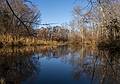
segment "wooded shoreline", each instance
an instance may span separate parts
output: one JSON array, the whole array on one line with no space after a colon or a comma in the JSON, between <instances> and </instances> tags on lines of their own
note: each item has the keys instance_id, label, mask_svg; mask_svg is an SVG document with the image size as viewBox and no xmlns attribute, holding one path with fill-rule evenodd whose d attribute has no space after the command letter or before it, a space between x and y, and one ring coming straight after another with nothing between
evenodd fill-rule
<instances>
[{"instance_id":1,"label":"wooded shoreline","mask_svg":"<svg viewBox=\"0 0 120 84\"><path fill-rule=\"evenodd\" d=\"M86 45L91 46L95 46L99 48L104 48L115 49L120 48L120 1L117 0L113 1L105 0L107 1L101 0L95 1L93 5L93 2L87 1L91 3L91 10L90 10L83 14L86 11L81 10L80 6L79 5L75 5L72 10L73 17L69 24L58 26L50 26L50 24L41 24L41 17L40 19L41 14L37 7L32 5L33 4L26 0L0 0L0 47L9 46L14 46L18 47L23 46L29 46L48 45L67 45L82 46ZM35 29L37 24L45 26L46 25L48 25L46 27L42 27L37 29Z\"/></svg>"}]
</instances>

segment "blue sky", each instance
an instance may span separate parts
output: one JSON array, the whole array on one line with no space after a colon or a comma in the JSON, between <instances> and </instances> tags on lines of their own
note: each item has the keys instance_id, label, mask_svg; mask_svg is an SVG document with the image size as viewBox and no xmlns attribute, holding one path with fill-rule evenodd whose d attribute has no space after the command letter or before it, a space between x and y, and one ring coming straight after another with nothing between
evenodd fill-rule
<instances>
[{"instance_id":1,"label":"blue sky","mask_svg":"<svg viewBox=\"0 0 120 84\"><path fill-rule=\"evenodd\" d=\"M31 0L39 9L41 12L41 18L42 22L40 23L59 23L57 24L67 23L71 20L72 16L72 9L75 4L73 3L76 1L76 3L79 1L81 1L80 4L81 5L85 4L81 2L83 1L84 3L84 0L79 0L77 2L77 0Z\"/></svg>"}]
</instances>

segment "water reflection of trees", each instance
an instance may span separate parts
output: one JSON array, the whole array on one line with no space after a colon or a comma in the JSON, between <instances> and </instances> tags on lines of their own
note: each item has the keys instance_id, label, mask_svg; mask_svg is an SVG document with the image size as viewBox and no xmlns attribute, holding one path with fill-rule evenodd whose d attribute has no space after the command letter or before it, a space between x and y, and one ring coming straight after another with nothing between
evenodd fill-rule
<instances>
[{"instance_id":1,"label":"water reflection of trees","mask_svg":"<svg viewBox=\"0 0 120 84\"><path fill-rule=\"evenodd\" d=\"M109 50L105 51L107 50L102 51L104 50L99 50L87 48L82 48L74 51L78 51L71 54L72 55L70 60L69 61L73 66L74 67L73 74L74 79L79 80L81 75L83 75L83 74L87 76L87 77L91 79L91 84L120 84L120 57L119 59L120 55L120 52L117 52L113 50Z\"/></svg>"},{"instance_id":2,"label":"water reflection of trees","mask_svg":"<svg viewBox=\"0 0 120 84\"><path fill-rule=\"evenodd\" d=\"M102 74L100 74L101 80L100 79L101 84L106 83L105 81L107 81L107 84L119 84L120 82L120 52L119 51L111 50L104 51L100 50L99 52L99 56L101 56L101 59L103 63L101 68L100 71Z\"/></svg>"},{"instance_id":3,"label":"water reflection of trees","mask_svg":"<svg viewBox=\"0 0 120 84\"><path fill-rule=\"evenodd\" d=\"M4 48L0 49L0 84L20 84L21 82L22 81L33 75L34 75L37 70L36 68L36 64L34 63L38 62L38 61L40 57L57 58L65 56L65 54L68 54L68 51L64 52L66 49L67 51L67 47L54 47L46 46L42 46L40 47L30 47L14 48ZM34 57L35 56L37 57Z\"/></svg>"},{"instance_id":4,"label":"water reflection of trees","mask_svg":"<svg viewBox=\"0 0 120 84\"><path fill-rule=\"evenodd\" d=\"M10 48L0 49L0 80L1 82L5 82L7 84L18 84L23 80L28 79L26 78L33 76L36 71L36 66L35 61L40 61L39 58L41 58L45 57L50 59L53 58L59 59L63 62L69 64L73 66L73 78L77 80L80 80L83 75L88 78L91 84L120 84L120 53L119 51L117 52L113 50L98 50L94 48L77 47L73 48L73 47L71 48L67 46L57 47L42 46L40 47L32 47L14 48ZM40 65L39 66L40 68Z\"/></svg>"},{"instance_id":5,"label":"water reflection of trees","mask_svg":"<svg viewBox=\"0 0 120 84\"><path fill-rule=\"evenodd\" d=\"M73 78L77 80L79 80L81 76L82 75L86 75L86 77L90 79L91 80L89 80L91 84L118 84L120 83L119 79L120 81L120 52L114 52L114 49L113 51L109 50L99 50L95 48L87 47L77 47L73 48L75 47L70 48L70 47L63 46L61 47L49 47L49 48L47 47L43 48L40 50L38 51L42 54L39 56L44 57L53 58L57 58L61 59L61 61L65 63L70 64L74 67L73 74Z\"/></svg>"},{"instance_id":6,"label":"water reflection of trees","mask_svg":"<svg viewBox=\"0 0 120 84\"><path fill-rule=\"evenodd\" d=\"M25 53L25 48L21 49L13 48L6 48L4 49L0 49L0 83L3 84L20 84L21 82L21 81L30 76L34 73L35 69L35 67L30 57L33 53L34 52L26 52ZM26 50L27 51L27 48Z\"/></svg>"},{"instance_id":7,"label":"water reflection of trees","mask_svg":"<svg viewBox=\"0 0 120 84\"><path fill-rule=\"evenodd\" d=\"M54 58L61 58L66 56L69 52L69 50L67 46L60 46L56 47L52 46L51 47L45 46L41 47L38 47L37 51L38 50L40 51L37 53L41 54L37 56L41 57Z\"/></svg>"}]
</instances>

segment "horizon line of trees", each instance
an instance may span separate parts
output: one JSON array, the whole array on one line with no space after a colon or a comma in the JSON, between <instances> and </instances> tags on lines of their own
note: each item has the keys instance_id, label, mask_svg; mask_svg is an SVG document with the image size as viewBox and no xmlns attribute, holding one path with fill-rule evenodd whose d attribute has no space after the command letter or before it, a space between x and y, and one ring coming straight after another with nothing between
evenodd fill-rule
<instances>
[{"instance_id":1,"label":"horizon line of trees","mask_svg":"<svg viewBox=\"0 0 120 84\"><path fill-rule=\"evenodd\" d=\"M58 26L51 28L42 28L38 30L34 29L34 28L40 20L40 12L36 7L36 6L32 4L29 0L0 0L0 44L2 44L1 41L4 42L9 42L9 40L11 40L10 42L17 40L20 41L20 37L25 37L28 38L29 37L33 39L29 41L39 40L47 40L64 41L62 42L68 41L72 44L82 44L80 45L86 44L90 44L99 46L114 47L119 46L120 44L120 1L118 0L87 0L90 5L90 7L87 7L88 5L84 8L88 8L86 9L81 8L81 6L77 5L73 8L73 18L69 24L69 28L66 27L68 26ZM29 42L27 38L26 41L27 42ZM22 40L24 40L26 39L22 38Z\"/></svg>"},{"instance_id":2,"label":"horizon line of trees","mask_svg":"<svg viewBox=\"0 0 120 84\"><path fill-rule=\"evenodd\" d=\"M64 28L65 27L59 26L55 26L51 27L42 27L39 29L34 30L36 31L37 38L41 40L50 41L48 40L56 41L60 42L61 41L65 42L68 41L69 35L69 30Z\"/></svg>"}]
</instances>

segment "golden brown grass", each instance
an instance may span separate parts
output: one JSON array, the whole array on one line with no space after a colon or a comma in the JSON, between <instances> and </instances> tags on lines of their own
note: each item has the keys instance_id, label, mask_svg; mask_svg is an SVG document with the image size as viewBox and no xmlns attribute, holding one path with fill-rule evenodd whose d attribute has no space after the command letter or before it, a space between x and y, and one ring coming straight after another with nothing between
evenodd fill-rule
<instances>
[{"instance_id":1,"label":"golden brown grass","mask_svg":"<svg viewBox=\"0 0 120 84\"><path fill-rule=\"evenodd\" d=\"M63 43L64 42L60 42L49 40L41 40L34 37L25 37L19 36L5 35L0 35L0 46L31 46L44 45L62 45Z\"/></svg>"}]
</instances>

